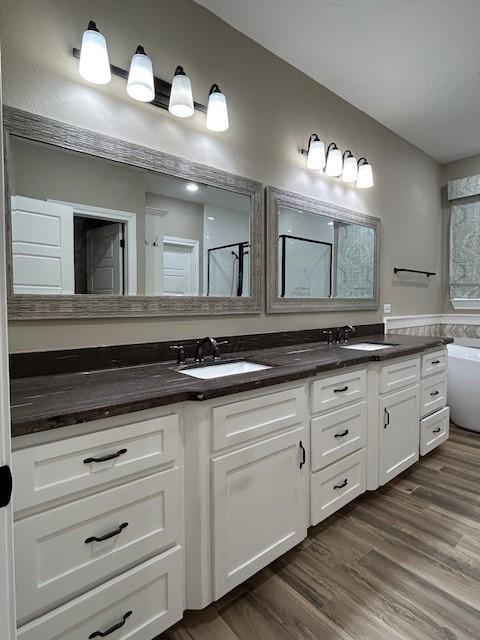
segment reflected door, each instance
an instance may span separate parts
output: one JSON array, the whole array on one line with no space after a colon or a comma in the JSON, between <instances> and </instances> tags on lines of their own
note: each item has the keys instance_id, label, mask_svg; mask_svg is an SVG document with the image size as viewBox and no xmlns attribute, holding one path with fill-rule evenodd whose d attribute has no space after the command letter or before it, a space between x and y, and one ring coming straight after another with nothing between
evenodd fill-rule
<instances>
[{"instance_id":1,"label":"reflected door","mask_svg":"<svg viewBox=\"0 0 480 640\"><path fill-rule=\"evenodd\" d=\"M87 269L88 293L102 295L118 295L123 293L123 272L122 227L121 223L113 223L87 230Z\"/></svg>"},{"instance_id":2,"label":"reflected door","mask_svg":"<svg viewBox=\"0 0 480 640\"><path fill-rule=\"evenodd\" d=\"M198 244L196 241L182 240L177 240L164 237L163 242L163 282L165 295L184 296L198 295Z\"/></svg>"}]
</instances>

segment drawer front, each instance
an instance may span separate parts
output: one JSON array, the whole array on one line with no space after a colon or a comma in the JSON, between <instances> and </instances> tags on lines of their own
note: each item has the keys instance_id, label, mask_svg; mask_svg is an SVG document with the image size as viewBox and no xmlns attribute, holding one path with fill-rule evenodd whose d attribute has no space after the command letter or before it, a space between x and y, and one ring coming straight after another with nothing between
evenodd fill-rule
<instances>
[{"instance_id":1,"label":"drawer front","mask_svg":"<svg viewBox=\"0 0 480 640\"><path fill-rule=\"evenodd\" d=\"M213 408L212 435L212 449L216 451L234 445L241 444L303 422L306 418L306 396L304 387L299 387L227 404Z\"/></svg>"},{"instance_id":2,"label":"drawer front","mask_svg":"<svg viewBox=\"0 0 480 640\"><path fill-rule=\"evenodd\" d=\"M445 408L421 420L420 425L420 451L421 455L425 455L442 443L448 439L449 435L450 413L450 407L445 407Z\"/></svg>"},{"instance_id":3,"label":"drawer front","mask_svg":"<svg viewBox=\"0 0 480 640\"><path fill-rule=\"evenodd\" d=\"M423 417L436 411L446 406L447 386L447 380L446 373L442 373L442 374L430 377L422 380L421 387L421 416Z\"/></svg>"},{"instance_id":4,"label":"drawer front","mask_svg":"<svg viewBox=\"0 0 480 640\"><path fill-rule=\"evenodd\" d=\"M427 376L447 370L447 351L444 349L439 351L423 355L422 358L422 377Z\"/></svg>"},{"instance_id":5,"label":"drawer front","mask_svg":"<svg viewBox=\"0 0 480 640\"><path fill-rule=\"evenodd\" d=\"M365 450L361 450L311 476L311 524L315 525L329 516L366 490L366 455Z\"/></svg>"},{"instance_id":6,"label":"drawer front","mask_svg":"<svg viewBox=\"0 0 480 640\"><path fill-rule=\"evenodd\" d=\"M167 547L181 541L182 529L182 510L178 508L182 498L182 482L180 468L174 468L26 518L15 523L15 556L17 607L17 619L21 622L65 601L96 583L105 580ZM93 538L107 538L98 541Z\"/></svg>"},{"instance_id":7,"label":"drawer front","mask_svg":"<svg viewBox=\"0 0 480 640\"><path fill-rule=\"evenodd\" d=\"M16 485L13 497L14 511L19 511L54 500L58 500L80 491L101 488L103 484L122 480L130 475L150 470L174 462L178 455L180 440L178 415L174 414L165 416L50 443L34 446L13 452L13 470L15 477L22 478L22 482Z\"/></svg>"},{"instance_id":8,"label":"drawer front","mask_svg":"<svg viewBox=\"0 0 480 640\"><path fill-rule=\"evenodd\" d=\"M364 401L315 418L311 422L311 471L316 471L365 446L366 442L367 422L367 403Z\"/></svg>"},{"instance_id":9,"label":"drawer front","mask_svg":"<svg viewBox=\"0 0 480 640\"><path fill-rule=\"evenodd\" d=\"M127 572L63 606L56 609L26 625L21 626L17 632L18 640L86 640L93 638L110 637L115 640L151 640L181 618L183 611L184 596L183 571L183 551L179 546Z\"/></svg>"},{"instance_id":10,"label":"drawer front","mask_svg":"<svg viewBox=\"0 0 480 640\"><path fill-rule=\"evenodd\" d=\"M366 370L359 370L330 377L312 382L312 412L316 413L341 407L352 402L365 399L366 397Z\"/></svg>"},{"instance_id":11,"label":"drawer front","mask_svg":"<svg viewBox=\"0 0 480 640\"><path fill-rule=\"evenodd\" d=\"M415 358L405 361L392 363L381 367L380 374L380 393L385 394L405 387L414 385L419 383L420 377L420 358Z\"/></svg>"}]
</instances>

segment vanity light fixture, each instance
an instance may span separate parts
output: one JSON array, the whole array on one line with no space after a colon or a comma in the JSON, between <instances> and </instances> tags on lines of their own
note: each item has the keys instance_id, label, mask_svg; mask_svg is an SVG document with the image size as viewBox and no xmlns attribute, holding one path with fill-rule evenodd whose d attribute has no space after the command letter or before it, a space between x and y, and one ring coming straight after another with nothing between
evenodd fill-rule
<instances>
[{"instance_id":1,"label":"vanity light fixture","mask_svg":"<svg viewBox=\"0 0 480 640\"><path fill-rule=\"evenodd\" d=\"M220 90L218 84L213 84L210 89L207 109L206 122L206 127L210 130L218 132L223 132L229 128L229 121L226 97Z\"/></svg>"},{"instance_id":2,"label":"vanity light fixture","mask_svg":"<svg viewBox=\"0 0 480 640\"><path fill-rule=\"evenodd\" d=\"M315 133L310 136L306 152L307 156L307 168L314 170L321 170L325 168L326 159L325 152L325 144Z\"/></svg>"},{"instance_id":3,"label":"vanity light fixture","mask_svg":"<svg viewBox=\"0 0 480 640\"><path fill-rule=\"evenodd\" d=\"M127 92L129 96L136 100L143 102L151 102L155 97L153 70L152 61L146 54L143 46L139 45L136 50L132 58L127 84Z\"/></svg>"},{"instance_id":4,"label":"vanity light fixture","mask_svg":"<svg viewBox=\"0 0 480 640\"><path fill-rule=\"evenodd\" d=\"M101 85L109 83L111 79L111 73L107 47L105 38L99 31L94 21L90 21L86 30L83 34L80 55L79 72L82 77L89 82Z\"/></svg>"},{"instance_id":5,"label":"vanity light fixture","mask_svg":"<svg viewBox=\"0 0 480 640\"><path fill-rule=\"evenodd\" d=\"M172 83L169 104L169 111L173 116L184 118L191 117L194 112L194 108L192 91L190 78L186 75L182 66L178 65L175 71Z\"/></svg>"},{"instance_id":6,"label":"vanity light fixture","mask_svg":"<svg viewBox=\"0 0 480 640\"><path fill-rule=\"evenodd\" d=\"M327 148L326 159L325 174L334 177L338 177L342 174L343 166L342 152L333 141Z\"/></svg>"},{"instance_id":7,"label":"vanity light fixture","mask_svg":"<svg viewBox=\"0 0 480 640\"><path fill-rule=\"evenodd\" d=\"M185 188L190 192L196 192L199 190L199 186L195 183L188 183Z\"/></svg>"},{"instance_id":8,"label":"vanity light fixture","mask_svg":"<svg viewBox=\"0 0 480 640\"><path fill-rule=\"evenodd\" d=\"M373 178L373 173L372 166L370 165L365 157L361 157L358 161L358 176L356 184L357 188L372 188L374 183Z\"/></svg>"},{"instance_id":9,"label":"vanity light fixture","mask_svg":"<svg viewBox=\"0 0 480 640\"><path fill-rule=\"evenodd\" d=\"M342 182L351 183L357 181L358 172L357 159L353 155L353 154L350 150L346 150L343 154L343 169L341 177Z\"/></svg>"}]
</instances>

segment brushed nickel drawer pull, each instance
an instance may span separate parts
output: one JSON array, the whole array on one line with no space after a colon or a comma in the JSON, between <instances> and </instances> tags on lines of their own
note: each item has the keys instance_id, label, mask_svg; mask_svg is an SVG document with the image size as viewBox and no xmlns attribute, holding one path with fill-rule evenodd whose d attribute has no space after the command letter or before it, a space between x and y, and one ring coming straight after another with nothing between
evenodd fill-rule
<instances>
[{"instance_id":1,"label":"brushed nickel drawer pull","mask_svg":"<svg viewBox=\"0 0 480 640\"><path fill-rule=\"evenodd\" d=\"M119 534L128 526L128 522L124 522L115 530L103 536L99 537L93 536L88 538L84 541L86 545L93 542L101 542L109 539Z\"/></svg>"},{"instance_id":2,"label":"brushed nickel drawer pull","mask_svg":"<svg viewBox=\"0 0 480 640\"><path fill-rule=\"evenodd\" d=\"M333 393L339 393L347 391L349 389L348 385L346 385L342 388L332 390L335 392Z\"/></svg>"},{"instance_id":3,"label":"brushed nickel drawer pull","mask_svg":"<svg viewBox=\"0 0 480 640\"><path fill-rule=\"evenodd\" d=\"M90 457L83 460L84 464L99 463L111 460L117 458L126 453L128 449L124 448L114 453L103 456L98 458Z\"/></svg>"},{"instance_id":4,"label":"brushed nickel drawer pull","mask_svg":"<svg viewBox=\"0 0 480 640\"><path fill-rule=\"evenodd\" d=\"M346 479L339 485L334 485L333 489L340 489L346 487L348 483L348 479Z\"/></svg>"},{"instance_id":5,"label":"brushed nickel drawer pull","mask_svg":"<svg viewBox=\"0 0 480 640\"><path fill-rule=\"evenodd\" d=\"M344 437L349 434L349 429L346 429L344 432L335 434L335 436L333 437L338 438Z\"/></svg>"},{"instance_id":6,"label":"brushed nickel drawer pull","mask_svg":"<svg viewBox=\"0 0 480 640\"><path fill-rule=\"evenodd\" d=\"M124 626L128 618L132 615L133 611L130 610L125 613L121 621L115 624L104 632L98 630L89 635L89 640L93 640L95 638L99 637L103 638L113 633L119 629Z\"/></svg>"}]
</instances>

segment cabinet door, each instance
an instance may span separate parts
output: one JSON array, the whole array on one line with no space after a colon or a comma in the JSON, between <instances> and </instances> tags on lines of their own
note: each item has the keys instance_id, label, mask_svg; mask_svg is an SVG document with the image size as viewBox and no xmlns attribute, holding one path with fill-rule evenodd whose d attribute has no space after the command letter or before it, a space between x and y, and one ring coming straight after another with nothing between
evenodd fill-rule
<instances>
[{"instance_id":1,"label":"cabinet door","mask_svg":"<svg viewBox=\"0 0 480 640\"><path fill-rule=\"evenodd\" d=\"M384 484L407 468L419 459L419 434L420 400L419 386L414 387L392 394L380 400L380 484Z\"/></svg>"},{"instance_id":2,"label":"cabinet door","mask_svg":"<svg viewBox=\"0 0 480 640\"><path fill-rule=\"evenodd\" d=\"M306 537L307 529L307 494L306 435L306 428L302 426L294 430L233 452L212 460L212 470L213 534L212 545L214 556L214 595L217 599L262 568Z\"/></svg>"}]
</instances>

